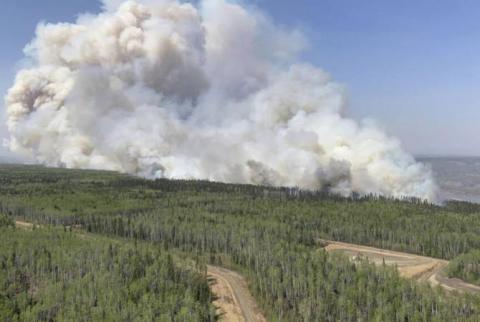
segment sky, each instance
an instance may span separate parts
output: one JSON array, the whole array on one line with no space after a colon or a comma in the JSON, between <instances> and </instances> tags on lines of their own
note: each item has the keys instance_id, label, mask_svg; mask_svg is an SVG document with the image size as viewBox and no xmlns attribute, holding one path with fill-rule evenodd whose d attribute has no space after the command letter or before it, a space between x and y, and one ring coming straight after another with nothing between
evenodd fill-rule
<instances>
[{"instance_id":1,"label":"sky","mask_svg":"<svg viewBox=\"0 0 480 322\"><path fill-rule=\"evenodd\" d=\"M309 45L301 59L324 69L346 88L349 98L348 114L357 119L370 118L375 120L390 134L399 138L407 151L417 155L480 155L480 102L478 98L480 87L480 0L406 0L402 1L386 0L298 0L294 1L264 0L243 1L260 8L278 24L285 28L300 29L307 37ZM2 9L0 13L0 92L2 97L11 85L23 55L22 49L33 37L37 22L73 22L78 14L86 12L99 12L101 4L96 0L2 0ZM0 137L7 135L3 118L0 124ZM5 109L0 102L1 116ZM0 155L7 153L0 149Z\"/></svg>"}]
</instances>

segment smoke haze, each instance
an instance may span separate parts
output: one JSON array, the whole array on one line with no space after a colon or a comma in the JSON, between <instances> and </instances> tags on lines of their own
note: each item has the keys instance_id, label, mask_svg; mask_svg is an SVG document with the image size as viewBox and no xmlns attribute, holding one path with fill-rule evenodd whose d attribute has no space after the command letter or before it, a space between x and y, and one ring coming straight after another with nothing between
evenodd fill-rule
<instances>
[{"instance_id":1,"label":"smoke haze","mask_svg":"<svg viewBox=\"0 0 480 322\"><path fill-rule=\"evenodd\" d=\"M285 30L277 26L258 10L222 0L203 0L197 6L172 0L143 0L139 1L105 1L102 14L80 16L75 24L39 24L35 39L24 49L30 65L18 73L15 83L6 96L10 149L46 165L115 170L153 178L194 178L228 182L296 186L308 189L328 188L335 192L347 195L354 191L363 194L372 193L400 197L405 195L435 200L435 186L429 169L404 152L396 139L388 136L371 122L359 123L346 117L344 90L322 70L308 64L298 63L297 57L307 43L300 32Z\"/></svg>"}]
</instances>

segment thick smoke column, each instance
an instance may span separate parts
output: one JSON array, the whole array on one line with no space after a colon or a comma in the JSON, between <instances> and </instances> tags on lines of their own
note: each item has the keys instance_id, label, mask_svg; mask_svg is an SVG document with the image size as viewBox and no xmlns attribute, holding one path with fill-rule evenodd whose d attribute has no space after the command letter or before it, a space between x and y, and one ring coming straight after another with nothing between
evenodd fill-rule
<instances>
[{"instance_id":1,"label":"thick smoke column","mask_svg":"<svg viewBox=\"0 0 480 322\"><path fill-rule=\"evenodd\" d=\"M27 155L42 163L73 168L110 169L149 177L192 178L231 182L294 186L310 189L329 188L333 191L345 194L356 192L435 199L435 187L429 171L402 150L398 141L387 136L373 124L360 124L344 116L345 99L341 86L333 82L325 72L311 65L295 63L296 57L306 42L300 33L282 30L256 10L221 0L205 0L197 6L172 0L144 0L140 1L107 1L102 14L81 16L75 24L42 24L38 26L36 37L25 51L31 66L20 71L6 98L10 138L8 144L10 149Z\"/></svg>"}]
</instances>

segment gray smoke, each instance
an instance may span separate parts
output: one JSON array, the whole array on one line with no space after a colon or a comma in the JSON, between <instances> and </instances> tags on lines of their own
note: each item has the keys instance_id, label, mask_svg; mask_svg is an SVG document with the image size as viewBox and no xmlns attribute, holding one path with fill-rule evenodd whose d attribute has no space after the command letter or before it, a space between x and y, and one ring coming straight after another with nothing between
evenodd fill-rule
<instances>
[{"instance_id":1,"label":"gray smoke","mask_svg":"<svg viewBox=\"0 0 480 322\"><path fill-rule=\"evenodd\" d=\"M328 74L314 66L295 62L306 41L300 32L281 29L256 10L222 0L203 0L197 6L172 0L109 1L104 2L104 10L100 15L81 15L75 24L39 24L36 37L25 50L30 66L20 71L6 97L10 149L47 165L116 170L148 177L191 178L230 182L293 186L309 189L317 189L328 186L334 192L349 194L354 191L363 194L371 193L395 196L412 196L435 200L435 186L430 171L402 150L398 141L388 136L373 124L358 123L344 116L345 97L341 86L332 81Z\"/></svg>"}]
</instances>

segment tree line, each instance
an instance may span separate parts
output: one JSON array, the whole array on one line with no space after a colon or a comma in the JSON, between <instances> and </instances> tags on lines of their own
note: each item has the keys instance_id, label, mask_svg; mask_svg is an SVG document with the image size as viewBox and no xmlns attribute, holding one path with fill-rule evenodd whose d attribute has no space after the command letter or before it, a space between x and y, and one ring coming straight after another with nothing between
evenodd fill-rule
<instances>
[{"instance_id":1,"label":"tree line","mask_svg":"<svg viewBox=\"0 0 480 322\"><path fill-rule=\"evenodd\" d=\"M0 210L11 216L37 222L79 226L91 233L149 243L165 252L180 251L199 263L207 262L239 270L248 278L252 291L271 321L477 321L480 315L479 298L475 296L447 295L442 291L401 278L393 267L377 267L365 261L353 263L343 256L323 252L317 239L329 239L355 243L449 259L454 258L480 247L480 226L478 205L464 203L450 203L444 206L433 205L421 200L409 198L395 199L376 196L352 196L347 198L330 194L326 191L304 191L294 188L275 188L245 185L231 185L200 181L147 180L109 173L74 172L71 176L67 170L42 169L12 170L7 176L13 183L0 187ZM49 179L48 172L60 171L62 175L53 174L53 179ZM36 196L33 187L41 192ZM57 204L56 209L48 204Z\"/></svg>"}]
</instances>

